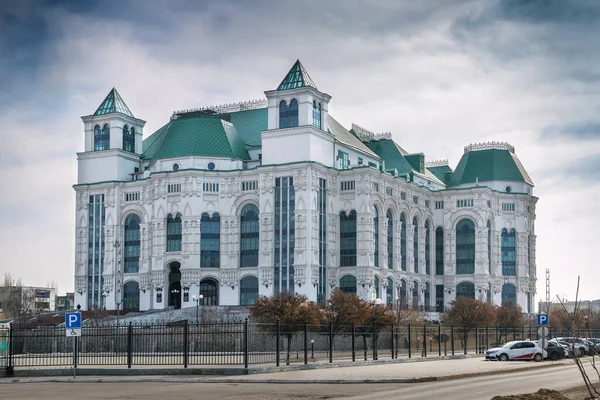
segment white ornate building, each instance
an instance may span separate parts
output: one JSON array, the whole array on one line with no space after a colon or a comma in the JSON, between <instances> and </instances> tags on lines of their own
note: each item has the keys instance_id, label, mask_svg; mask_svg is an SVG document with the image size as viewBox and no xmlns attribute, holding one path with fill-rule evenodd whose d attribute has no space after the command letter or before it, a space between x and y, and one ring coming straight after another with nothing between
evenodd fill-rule
<instances>
[{"instance_id":1,"label":"white ornate building","mask_svg":"<svg viewBox=\"0 0 600 400\"><path fill-rule=\"evenodd\" d=\"M276 90L267 90L263 100L177 111L165 125L143 140L144 121L135 117L114 88L94 114L82 117L85 128L85 151L78 154L78 182L76 186L76 223L75 302L85 310L93 307L149 310L193 306L201 293L201 303L228 305L251 304L258 295L271 295L281 289L304 294L314 301L324 302L335 287L365 298L379 298L389 304L397 301L438 313L458 295L470 296L497 304L510 299L531 313L536 281L534 219L537 198L533 196L533 183L510 145L503 143L469 144L454 171L444 162L426 162L423 153L408 153L391 139L390 133L376 134L354 124L349 131L328 113L331 96L318 90L298 60Z\"/></svg>"}]
</instances>

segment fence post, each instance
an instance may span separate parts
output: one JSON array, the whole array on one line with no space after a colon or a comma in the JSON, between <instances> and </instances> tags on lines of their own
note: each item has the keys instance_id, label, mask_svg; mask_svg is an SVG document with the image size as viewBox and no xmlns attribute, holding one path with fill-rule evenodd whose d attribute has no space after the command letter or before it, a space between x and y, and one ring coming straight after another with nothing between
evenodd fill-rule
<instances>
[{"instance_id":1,"label":"fence post","mask_svg":"<svg viewBox=\"0 0 600 400\"><path fill-rule=\"evenodd\" d=\"M333 325L331 322L329 325L329 363L333 363Z\"/></svg>"},{"instance_id":2,"label":"fence post","mask_svg":"<svg viewBox=\"0 0 600 400\"><path fill-rule=\"evenodd\" d=\"M441 326L439 322L438 323L438 356L442 357L441 356Z\"/></svg>"},{"instance_id":3,"label":"fence post","mask_svg":"<svg viewBox=\"0 0 600 400\"><path fill-rule=\"evenodd\" d=\"M454 334L454 327L455 326L451 325L451 353L453 357L455 354L455 346L454 339L455 341Z\"/></svg>"},{"instance_id":4,"label":"fence post","mask_svg":"<svg viewBox=\"0 0 600 400\"><path fill-rule=\"evenodd\" d=\"M376 336L376 331L375 322L373 322L372 327L372 358L373 360L377 360L377 352L376 347L377 343Z\"/></svg>"},{"instance_id":5,"label":"fence post","mask_svg":"<svg viewBox=\"0 0 600 400\"><path fill-rule=\"evenodd\" d=\"M463 331L464 349L464 353L466 356L467 352L467 341L468 339L466 325L464 328L463 326Z\"/></svg>"},{"instance_id":6,"label":"fence post","mask_svg":"<svg viewBox=\"0 0 600 400\"><path fill-rule=\"evenodd\" d=\"M423 327L423 356L426 357L427 357L427 327L426 322Z\"/></svg>"},{"instance_id":7,"label":"fence post","mask_svg":"<svg viewBox=\"0 0 600 400\"><path fill-rule=\"evenodd\" d=\"M307 364L308 362L308 334L307 325L305 322L304 327L304 364Z\"/></svg>"},{"instance_id":8,"label":"fence post","mask_svg":"<svg viewBox=\"0 0 600 400\"><path fill-rule=\"evenodd\" d=\"M479 354L480 351L479 346L479 335L478 328L476 325L475 330L475 344L476 354Z\"/></svg>"},{"instance_id":9,"label":"fence post","mask_svg":"<svg viewBox=\"0 0 600 400\"><path fill-rule=\"evenodd\" d=\"M486 338L485 347L486 350L489 349L489 332L488 327L487 325L485 329L486 334Z\"/></svg>"},{"instance_id":10,"label":"fence post","mask_svg":"<svg viewBox=\"0 0 600 400\"><path fill-rule=\"evenodd\" d=\"M249 329L248 322L248 318L245 318L244 325L244 368L248 369L249 361L249 340L248 327ZM278 322L278 329L279 327L279 320Z\"/></svg>"},{"instance_id":11,"label":"fence post","mask_svg":"<svg viewBox=\"0 0 600 400\"><path fill-rule=\"evenodd\" d=\"M411 356L411 324L408 324L408 357L410 360Z\"/></svg>"},{"instance_id":12,"label":"fence post","mask_svg":"<svg viewBox=\"0 0 600 400\"><path fill-rule=\"evenodd\" d=\"M11 323L9 326L9 337L8 364L5 369L5 375L8 376L14 376L13 355L13 328Z\"/></svg>"},{"instance_id":13,"label":"fence post","mask_svg":"<svg viewBox=\"0 0 600 400\"><path fill-rule=\"evenodd\" d=\"M352 361L355 362L355 342L356 336L355 327L356 326L352 325L352 336L351 340L352 352Z\"/></svg>"},{"instance_id":14,"label":"fence post","mask_svg":"<svg viewBox=\"0 0 600 400\"><path fill-rule=\"evenodd\" d=\"M395 351L395 342L394 338L395 328L393 324L391 327L391 358L394 359Z\"/></svg>"},{"instance_id":15,"label":"fence post","mask_svg":"<svg viewBox=\"0 0 600 400\"><path fill-rule=\"evenodd\" d=\"M276 323L276 366L279 367L280 365L280 323L279 318Z\"/></svg>"},{"instance_id":16,"label":"fence post","mask_svg":"<svg viewBox=\"0 0 600 400\"><path fill-rule=\"evenodd\" d=\"M185 321L185 325L183 327L183 360L184 368L188 368L188 332L189 326L187 321Z\"/></svg>"},{"instance_id":17,"label":"fence post","mask_svg":"<svg viewBox=\"0 0 600 400\"><path fill-rule=\"evenodd\" d=\"M132 365L132 349L133 329L132 324L130 321L128 328L127 350L127 359L128 369L131 369ZM186 331L186 336L184 339L184 344L186 347L185 363L187 368L187 333ZM187 329L187 324L186 327Z\"/></svg>"},{"instance_id":18,"label":"fence post","mask_svg":"<svg viewBox=\"0 0 600 400\"><path fill-rule=\"evenodd\" d=\"M532 340L532 331L531 324L529 324L529 339Z\"/></svg>"}]
</instances>

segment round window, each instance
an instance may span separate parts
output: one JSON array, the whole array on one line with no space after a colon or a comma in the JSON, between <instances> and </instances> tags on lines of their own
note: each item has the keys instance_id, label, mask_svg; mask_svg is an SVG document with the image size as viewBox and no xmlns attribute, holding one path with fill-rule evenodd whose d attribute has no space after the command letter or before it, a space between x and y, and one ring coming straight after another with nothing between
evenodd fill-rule
<instances>
[{"instance_id":1,"label":"round window","mask_svg":"<svg viewBox=\"0 0 600 400\"><path fill-rule=\"evenodd\" d=\"M173 167L173 171L178 171L180 169L180 165L178 163L174 163L172 169Z\"/></svg>"},{"instance_id":2,"label":"round window","mask_svg":"<svg viewBox=\"0 0 600 400\"><path fill-rule=\"evenodd\" d=\"M216 166L215 163L211 162L209 162L207 166L209 170L214 170Z\"/></svg>"},{"instance_id":3,"label":"round window","mask_svg":"<svg viewBox=\"0 0 600 400\"><path fill-rule=\"evenodd\" d=\"M509 186L508 185L505 189L506 192L509 193L512 191L511 187Z\"/></svg>"}]
</instances>

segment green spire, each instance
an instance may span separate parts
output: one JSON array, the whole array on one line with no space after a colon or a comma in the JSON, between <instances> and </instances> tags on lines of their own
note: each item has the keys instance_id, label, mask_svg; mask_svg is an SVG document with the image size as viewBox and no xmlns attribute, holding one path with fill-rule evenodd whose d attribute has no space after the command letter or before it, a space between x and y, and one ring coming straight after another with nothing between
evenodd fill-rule
<instances>
[{"instance_id":1,"label":"green spire","mask_svg":"<svg viewBox=\"0 0 600 400\"><path fill-rule=\"evenodd\" d=\"M317 89L314 83L308 74L299 60L297 60L287 74L279 86L277 90L282 91L282 90L295 89L301 87L309 86Z\"/></svg>"},{"instance_id":2,"label":"green spire","mask_svg":"<svg viewBox=\"0 0 600 400\"><path fill-rule=\"evenodd\" d=\"M93 115L96 116L104 115L117 112L133 117L133 115L115 88L113 87L102 103L98 108Z\"/></svg>"}]
</instances>

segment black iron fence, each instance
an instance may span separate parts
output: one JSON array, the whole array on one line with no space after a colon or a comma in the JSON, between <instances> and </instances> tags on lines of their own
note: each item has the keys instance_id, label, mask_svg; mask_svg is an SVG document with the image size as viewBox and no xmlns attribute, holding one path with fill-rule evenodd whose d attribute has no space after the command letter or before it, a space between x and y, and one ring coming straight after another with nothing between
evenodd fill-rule
<instances>
[{"instance_id":1,"label":"black iron fence","mask_svg":"<svg viewBox=\"0 0 600 400\"><path fill-rule=\"evenodd\" d=\"M251 324L247 321L192 324L186 322L154 325L83 326L81 338L67 337L65 327L48 327L26 328L16 326L0 329L0 366L11 372L14 368L31 367L70 367L75 363L79 366L121 366L126 369L138 366L173 366L184 367L204 365L233 365L247 368L250 364L277 365L316 362L354 361L470 354L483 354L486 349L514 340L539 340L537 325L517 328L444 326L431 324L399 326L358 326L267 324ZM580 337L600 337L600 330L558 330L551 328L549 337L571 336Z\"/></svg>"}]
</instances>

